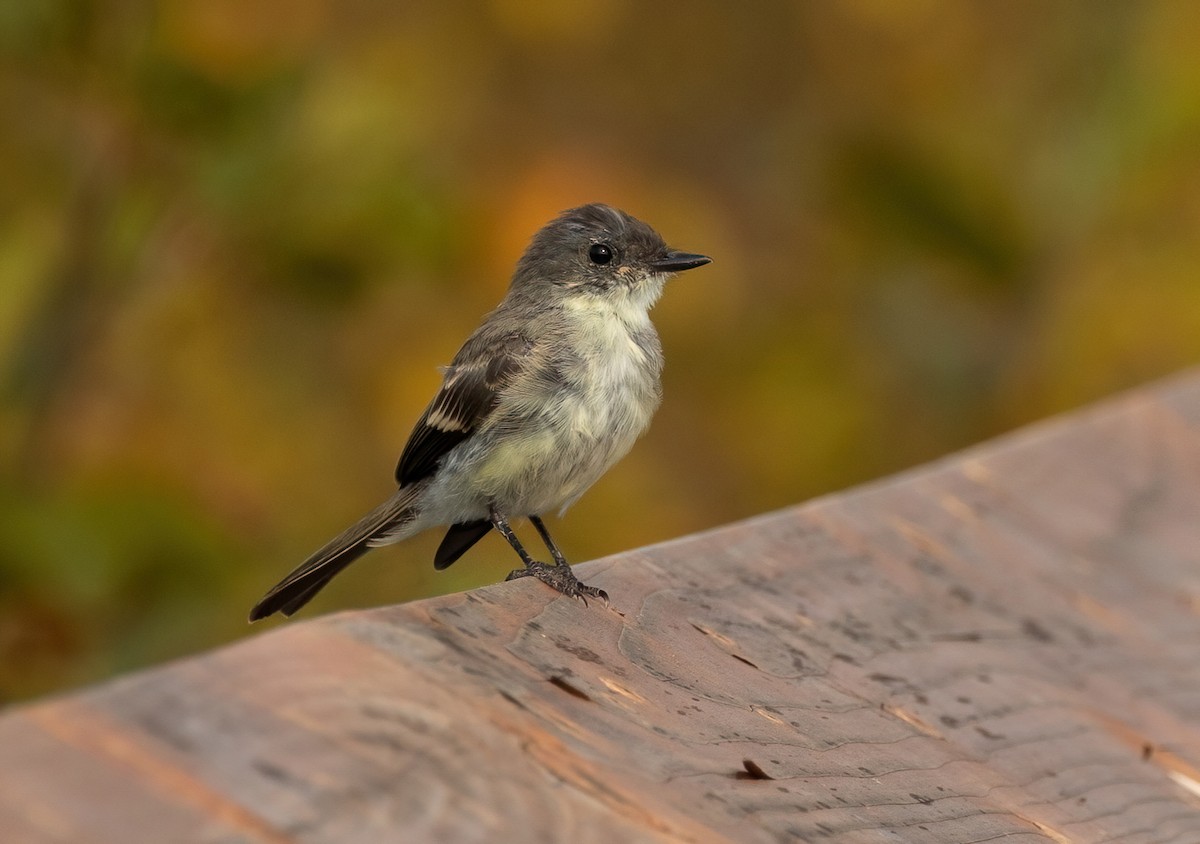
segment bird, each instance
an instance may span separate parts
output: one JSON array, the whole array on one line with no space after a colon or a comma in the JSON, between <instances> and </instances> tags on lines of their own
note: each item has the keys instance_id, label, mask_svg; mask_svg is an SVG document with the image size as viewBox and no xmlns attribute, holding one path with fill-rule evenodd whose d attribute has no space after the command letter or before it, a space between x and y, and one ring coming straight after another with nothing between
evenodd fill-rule
<instances>
[{"instance_id":1,"label":"bird","mask_svg":"<svg viewBox=\"0 0 1200 844\"><path fill-rule=\"evenodd\" d=\"M626 453L648 426L661 400L662 346L648 313L673 275L711 263L709 256L670 249L653 228L622 210L593 202L563 212L535 234L517 264L504 298L482 321L444 370L440 388L415 425L397 463L394 494L326 544L268 591L249 613L251 622L279 613L291 617L336 575L372 548L394 543L435 526L449 526L434 556L434 568L443 571L495 528L519 556L522 565L505 578L533 577L571 598L609 600L606 591L580 583L547 530L541 514L558 510L560 515ZM550 553L551 563L535 560L516 537L511 522L527 517Z\"/></svg>"}]
</instances>

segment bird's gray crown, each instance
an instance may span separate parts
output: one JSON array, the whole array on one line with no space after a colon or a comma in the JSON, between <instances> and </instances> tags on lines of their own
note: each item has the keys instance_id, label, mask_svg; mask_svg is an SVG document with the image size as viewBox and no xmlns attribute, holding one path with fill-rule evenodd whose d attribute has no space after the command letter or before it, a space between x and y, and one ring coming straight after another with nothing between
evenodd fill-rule
<instances>
[{"instance_id":1,"label":"bird's gray crown","mask_svg":"<svg viewBox=\"0 0 1200 844\"><path fill-rule=\"evenodd\" d=\"M593 203L568 210L538 231L518 264L513 281L513 287L543 287L548 283L557 287L607 289L614 286L640 283L657 271L648 262L663 258L668 251L664 240L650 226L618 209L603 204Z\"/></svg>"}]
</instances>

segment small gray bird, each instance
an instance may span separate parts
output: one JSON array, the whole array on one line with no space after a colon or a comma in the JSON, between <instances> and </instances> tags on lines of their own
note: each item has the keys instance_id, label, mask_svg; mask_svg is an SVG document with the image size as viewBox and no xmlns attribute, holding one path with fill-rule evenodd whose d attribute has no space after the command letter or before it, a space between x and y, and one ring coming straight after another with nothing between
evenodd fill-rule
<instances>
[{"instance_id":1,"label":"small gray bird","mask_svg":"<svg viewBox=\"0 0 1200 844\"><path fill-rule=\"evenodd\" d=\"M371 548L393 543L436 525L451 526L435 554L435 569L446 569L494 527L505 537L525 566L507 577L532 576L570 597L608 599L603 590L581 584L550 536L539 514L568 508L629 449L646 428L660 401L661 345L648 314L672 274L711 263L707 256L670 250L654 229L618 209L591 203L564 213L537 233L518 264L505 298L464 344L444 373L443 385L416 424L401 455L395 475L399 488L390 498L315 553L265 595L249 614L251 622L279 612L291 616L343 569ZM527 516L549 549L553 565L533 560L513 532L509 519Z\"/></svg>"}]
</instances>

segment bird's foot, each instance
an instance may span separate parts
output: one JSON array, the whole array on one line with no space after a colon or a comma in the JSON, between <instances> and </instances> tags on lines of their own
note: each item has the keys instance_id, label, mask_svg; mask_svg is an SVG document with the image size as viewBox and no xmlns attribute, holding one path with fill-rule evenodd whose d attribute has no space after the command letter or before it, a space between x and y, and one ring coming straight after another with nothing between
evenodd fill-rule
<instances>
[{"instance_id":1,"label":"bird's foot","mask_svg":"<svg viewBox=\"0 0 1200 844\"><path fill-rule=\"evenodd\" d=\"M535 561L521 569L514 570L506 578L506 582L523 577L533 577L569 597L578 598L587 606L589 597L603 601L605 606L609 606L609 596L604 590L581 583L568 565L553 565Z\"/></svg>"}]
</instances>

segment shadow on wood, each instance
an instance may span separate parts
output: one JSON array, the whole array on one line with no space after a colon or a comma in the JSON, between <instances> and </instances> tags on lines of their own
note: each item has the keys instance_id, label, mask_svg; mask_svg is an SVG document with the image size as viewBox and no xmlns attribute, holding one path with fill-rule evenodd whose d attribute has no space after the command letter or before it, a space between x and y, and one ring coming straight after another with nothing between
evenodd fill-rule
<instances>
[{"instance_id":1,"label":"shadow on wood","mask_svg":"<svg viewBox=\"0 0 1200 844\"><path fill-rule=\"evenodd\" d=\"M291 623L226 649L5 714L0 720L0 839L6 842L738 841L1095 842L1200 841L1200 374L1192 374L1041 425L886 481L707 533L584 565L582 576L611 593L615 609L585 608L529 580L397 607Z\"/></svg>"}]
</instances>

